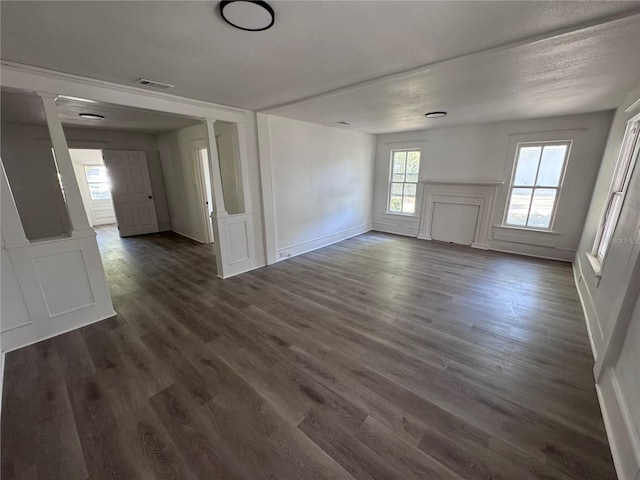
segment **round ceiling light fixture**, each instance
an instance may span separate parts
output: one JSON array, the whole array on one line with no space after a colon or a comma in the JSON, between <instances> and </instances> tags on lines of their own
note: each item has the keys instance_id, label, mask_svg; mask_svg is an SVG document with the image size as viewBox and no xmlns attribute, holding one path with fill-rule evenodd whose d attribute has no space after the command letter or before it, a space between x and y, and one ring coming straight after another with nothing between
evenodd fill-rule
<instances>
[{"instance_id":1,"label":"round ceiling light fixture","mask_svg":"<svg viewBox=\"0 0 640 480\"><path fill-rule=\"evenodd\" d=\"M432 119L433 118L441 118L446 116L447 114L447 112L443 111L432 111L434 112L429 112L425 114L425 117L428 118Z\"/></svg>"},{"instance_id":2,"label":"round ceiling light fixture","mask_svg":"<svg viewBox=\"0 0 640 480\"><path fill-rule=\"evenodd\" d=\"M95 120L103 120L105 117L102 115L90 113L81 113L80 112L79 117L86 119Z\"/></svg>"},{"instance_id":3,"label":"round ceiling light fixture","mask_svg":"<svg viewBox=\"0 0 640 480\"><path fill-rule=\"evenodd\" d=\"M263 31L268 29L274 24L275 16L274 11L271 6L264 1L260 0L226 0L220 2L219 7L220 13L223 19L229 24L239 29L247 31Z\"/></svg>"}]
</instances>

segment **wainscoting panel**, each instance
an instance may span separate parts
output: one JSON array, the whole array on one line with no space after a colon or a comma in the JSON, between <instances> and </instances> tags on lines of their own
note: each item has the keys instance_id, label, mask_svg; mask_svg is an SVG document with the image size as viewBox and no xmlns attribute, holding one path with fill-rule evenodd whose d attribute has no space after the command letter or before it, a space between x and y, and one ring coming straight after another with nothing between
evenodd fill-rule
<instances>
[{"instance_id":1,"label":"wainscoting panel","mask_svg":"<svg viewBox=\"0 0 640 480\"><path fill-rule=\"evenodd\" d=\"M6 246L6 250L14 271L30 320L6 329L3 323L2 338L2 350L7 351L15 349L115 315L105 278L104 271L94 232L90 230L71 237L39 242L29 243L19 246Z\"/></svg>"}]
</instances>

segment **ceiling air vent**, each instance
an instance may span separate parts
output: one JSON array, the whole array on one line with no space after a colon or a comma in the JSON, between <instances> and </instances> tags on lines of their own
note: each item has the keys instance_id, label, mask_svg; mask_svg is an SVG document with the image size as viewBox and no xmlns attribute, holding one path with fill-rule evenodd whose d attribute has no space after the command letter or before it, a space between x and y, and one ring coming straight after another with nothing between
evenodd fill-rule
<instances>
[{"instance_id":1,"label":"ceiling air vent","mask_svg":"<svg viewBox=\"0 0 640 480\"><path fill-rule=\"evenodd\" d=\"M144 86L161 89L168 89L176 87L173 85L160 82L143 78L139 78L141 79L138 79L136 83L137 83Z\"/></svg>"}]
</instances>

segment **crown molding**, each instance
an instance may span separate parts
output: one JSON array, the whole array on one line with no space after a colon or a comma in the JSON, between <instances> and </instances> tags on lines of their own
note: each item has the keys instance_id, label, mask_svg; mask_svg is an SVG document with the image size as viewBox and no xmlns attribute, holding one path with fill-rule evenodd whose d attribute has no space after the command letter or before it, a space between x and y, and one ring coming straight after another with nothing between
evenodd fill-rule
<instances>
[{"instance_id":1,"label":"crown molding","mask_svg":"<svg viewBox=\"0 0 640 480\"><path fill-rule=\"evenodd\" d=\"M238 115L245 116L249 110L194 99L166 93L147 90L142 88L125 85L56 71L10 61L0 60L0 69L3 76L8 72L34 75L52 80L65 81L92 87L102 88L125 93L144 96L149 98L167 101L177 102L199 108L214 109ZM34 91L34 93L56 95L63 94L63 92L52 92ZM0 78L0 83L4 84Z\"/></svg>"}]
</instances>

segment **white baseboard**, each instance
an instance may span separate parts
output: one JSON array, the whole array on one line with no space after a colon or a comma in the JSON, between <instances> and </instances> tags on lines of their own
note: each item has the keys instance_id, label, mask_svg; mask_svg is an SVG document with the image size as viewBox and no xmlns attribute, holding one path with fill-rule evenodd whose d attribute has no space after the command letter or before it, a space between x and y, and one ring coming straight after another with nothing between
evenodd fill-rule
<instances>
[{"instance_id":1,"label":"white baseboard","mask_svg":"<svg viewBox=\"0 0 640 480\"><path fill-rule=\"evenodd\" d=\"M613 368L608 368L603 375L601 382L596 387L597 393L616 470L619 480L638 480L640 476L640 440L635 433L629 410L625 402Z\"/></svg>"},{"instance_id":2,"label":"white baseboard","mask_svg":"<svg viewBox=\"0 0 640 480\"><path fill-rule=\"evenodd\" d=\"M261 255L254 258L249 259L245 261L230 265L228 268L229 272L225 277L217 276L224 279L228 278L260 268L266 266L266 259L264 255Z\"/></svg>"},{"instance_id":3,"label":"white baseboard","mask_svg":"<svg viewBox=\"0 0 640 480\"><path fill-rule=\"evenodd\" d=\"M276 251L276 262L321 248L357 235L371 231L373 225L369 222L328 235L315 239L299 243L285 248L281 248Z\"/></svg>"},{"instance_id":4,"label":"white baseboard","mask_svg":"<svg viewBox=\"0 0 640 480\"><path fill-rule=\"evenodd\" d=\"M197 233L192 231L188 229L183 229L179 227L172 226L171 231L177 234L185 237L195 241L199 243L205 243L202 239L197 237Z\"/></svg>"},{"instance_id":5,"label":"white baseboard","mask_svg":"<svg viewBox=\"0 0 640 480\"><path fill-rule=\"evenodd\" d=\"M497 244L495 241L489 241L489 250L526 256L566 262L571 263L575 255L575 250L567 250L529 245L521 244L509 244L501 242Z\"/></svg>"},{"instance_id":6,"label":"white baseboard","mask_svg":"<svg viewBox=\"0 0 640 480\"><path fill-rule=\"evenodd\" d=\"M68 327L41 337L37 337L33 332L33 324L31 323L8 331L2 332L3 338L3 345L5 349L4 353L8 353L15 350L52 338L84 327L118 315L115 311L111 310L110 312L97 318L84 321L80 321Z\"/></svg>"},{"instance_id":7,"label":"white baseboard","mask_svg":"<svg viewBox=\"0 0 640 480\"><path fill-rule=\"evenodd\" d=\"M640 441L635 430L631 414L617 379L614 366L607 366L599 383L595 385L609 443L617 474L620 480L640 480ZM574 259L573 268L574 280L581 303L593 353L595 359L604 352L599 352L602 339L599 328L599 322L591 293L584 279L580 256L578 253Z\"/></svg>"},{"instance_id":8,"label":"white baseboard","mask_svg":"<svg viewBox=\"0 0 640 480\"><path fill-rule=\"evenodd\" d=\"M377 222L372 222L372 230L381 232L413 237L417 237L419 232L419 227L414 227L401 225L389 223Z\"/></svg>"}]
</instances>

